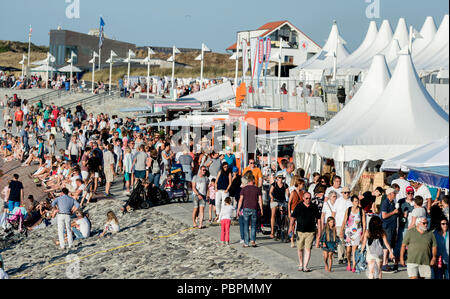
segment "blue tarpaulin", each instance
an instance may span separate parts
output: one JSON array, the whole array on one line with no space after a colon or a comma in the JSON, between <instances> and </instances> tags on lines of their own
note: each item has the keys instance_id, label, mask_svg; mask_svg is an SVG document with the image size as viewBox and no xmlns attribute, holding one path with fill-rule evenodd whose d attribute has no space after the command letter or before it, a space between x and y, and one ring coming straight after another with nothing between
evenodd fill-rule
<instances>
[{"instance_id":1,"label":"blue tarpaulin","mask_svg":"<svg viewBox=\"0 0 450 299\"><path fill-rule=\"evenodd\" d=\"M408 176L408 180L410 180L423 183L430 186L449 190L449 166L436 166L434 167L411 168Z\"/></svg>"}]
</instances>

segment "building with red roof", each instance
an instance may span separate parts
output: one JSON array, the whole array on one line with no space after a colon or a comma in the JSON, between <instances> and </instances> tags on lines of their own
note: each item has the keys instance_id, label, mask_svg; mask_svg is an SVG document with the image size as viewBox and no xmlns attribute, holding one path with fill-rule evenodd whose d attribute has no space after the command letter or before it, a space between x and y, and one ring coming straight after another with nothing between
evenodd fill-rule
<instances>
[{"instance_id":1,"label":"building with red roof","mask_svg":"<svg viewBox=\"0 0 450 299\"><path fill-rule=\"evenodd\" d=\"M255 30L239 31L237 34L236 42L225 50L230 53L235 53L237 50L237 41L241 44L243 40L247 41L250 46L250 39L262 37L265 38L269 37L271 39L272 49L279 49L280 43L280 38L285 44L282 53L282 75L288 73L288 70L301 64L313 56L321 50L321 46L320 46L308 36L286 19L285 21L277 21L267 23ZM270 66L278 68L277 64L274 63Z\"/></svg>"}]
</instances>

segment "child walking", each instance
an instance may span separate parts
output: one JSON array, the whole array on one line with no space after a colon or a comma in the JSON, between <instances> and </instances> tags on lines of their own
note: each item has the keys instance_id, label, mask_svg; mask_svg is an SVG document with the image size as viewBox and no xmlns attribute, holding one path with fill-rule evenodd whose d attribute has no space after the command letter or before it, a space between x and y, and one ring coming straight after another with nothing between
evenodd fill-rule
<instances>
[{"instance_id":1,"label":"child walking","mask_svg":"<svg viewBox=\"0 0 450 299\"><path fill-rule=\"evenodd\" d=\"M224 202L221 209L219 216L219 221L221 224L221 243L229 245L230 243L230 236L229 238L230 233L231 219L235 208L231 205L232 201L230 197L227 197Z\"/></svg>"},{"instance_id":2,"label":"child walking","mask_svg":"<svg viewBox=\"0 0 450 299\"><path fill-rule=\"evenodd\" d=\"M103 237L106 233L110 232L112 233L116 233L120 231L119 222L114 212L113 211L109 211L107 214L107 221L106 223L103 231L99 237Z\"/></svg>"},{"instance_id":3,"label":"child walking","mask_svg":"<svg viewBox=\"0 0 450 299\"><path fill-rule=\"evenodd\" d=\"M214 216L218 216L216 215L215 198L216 192L215 185L216 179L214 178L212 178L210 183L208 187L207 195L209 206L209 223L212 223L212 211L214 211Z\"/></svg>"},{"instance_id":4,"label":"child walking","mask_svg":"<svg viewBox=\"0 0 450 299\"><path fill-rule=\"evenodd\" d=\"M333 253L337 250L337 245L340 241L336 231L336 225L334 217L328 217L325 228L320 240L320 245L323 251L323 255L325 266L325 271L332 272Z\"/></svg>"}]
</instances>

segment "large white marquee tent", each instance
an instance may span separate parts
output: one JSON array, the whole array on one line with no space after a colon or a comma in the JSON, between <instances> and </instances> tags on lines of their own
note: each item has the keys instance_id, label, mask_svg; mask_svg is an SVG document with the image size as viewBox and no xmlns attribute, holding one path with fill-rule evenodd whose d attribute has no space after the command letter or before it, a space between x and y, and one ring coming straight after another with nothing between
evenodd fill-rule
<instances>
[{"instance_id":1,"label":"large white marquee tent","mask_svg":"<svg viewBox=\"0 0 450 299\"><path fill-rule=\"evenodd\" d=\"M348 117L348 125L344 131L335 126L337 133L330 129L331 133L323 136L313 144L311 148L302 148L302 138L296 138L296 154L306 153L315 156L311 159L316 160L314 172L320 167L319 159L323 157L335 159L337 173L344 178L344 163L350 163L354 161L365 162L359 165L360 170L366 167L369 161L377 161L389 159L437 139L449 135L448 115L432 98L423 85L415 69L410 55L406 54L399 57L395 72L384 90L367 109L366 113L355 113L354 117ZM313 134L320 134L320 128ZM351 185L354 186L355 179Z\"/></svg>"}]
</instances>

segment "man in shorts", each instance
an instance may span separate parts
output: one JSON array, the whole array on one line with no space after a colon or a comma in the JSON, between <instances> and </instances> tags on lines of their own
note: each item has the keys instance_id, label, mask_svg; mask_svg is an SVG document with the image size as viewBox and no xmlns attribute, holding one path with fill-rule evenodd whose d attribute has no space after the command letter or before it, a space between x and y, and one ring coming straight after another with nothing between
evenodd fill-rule
<instances>
[{"instance_id":1,"label":"man in shorts","mask_svg":"<svg viewBox=\"0 0 450 299\"><path fill-rule=\"evenodd\" d=\"M303 202L299 203L294 210L292 217L297 219L297 244L298 250L299 266L298 271L311 272L311 269L308 268L308 265L310 258L316 227L320 230L317 236L321 235L320 229L321 227L320 223L321 215L317 206L317 205L311 202L311 195L309 192L305 192L303 198ZM320 241L317 238L316 242Z\"/></svg>"},{"instance_id":2,"label":"man in shorts","mask_svg":"<svg viewBox=\"0 0 450 299\"><path fill-rule=\"evenodd\" d=\"M24 112L19 108L21 107L17 107L16 112L14 114L15 119L16 123L16 127L17 133L19 133L23 125L24 116Z\"/></svg>"},{"instance_id":3,"label":"man in shorts","mask_svg":"<svg viewBox=\"0 0 450 299\"><path fill-rule=\"evenodd\" d=\"M146 167L147 155L145 152L145 145L141 144L138 149L138 151L135 155L133 161L132 169L134 169L134 179L142 179L142 180L146 178ZM137 182L133 182L134 185Z\"/></svg>"},{"instance_id":4,"label":"man in shorts","mask_svg":"<svg viewBox=\"0 0 450 299\"><path fill-rule=\"evenodd\" d=\"M208 179L206 176L207 168L204 166L200 168L200 169L197 175L193 178L192 183L193 197L193 201L194 207L192 216L193 222L193 227L203 228L203 222L204 208L206 204L206 199L208 184ZM197 226L196 217L197 219L197 212L198 214L199 225Z\"/></svg>"},{"instance_id":5,"label":"man in shorts","mask_svg":"<svg viewBox=\"0 0 450 299\"><path fill-rule=\"evenodd\" d=\"M416 227L408 230L403 240L400 256L400 264L404 266L405 262L404 256L407 246L407 259L406 264L409 278L412 279L426 278L431 279L431 267L436 266L437 256L437 242L434 233L427 230L428 222L426 217L418 217L416 220Z\"/></svg>"}]
</instances>

